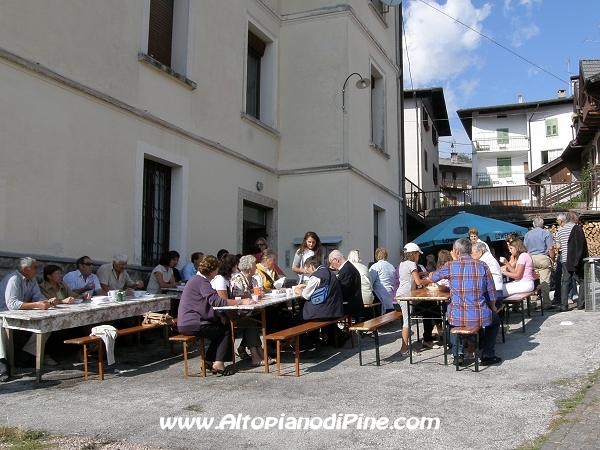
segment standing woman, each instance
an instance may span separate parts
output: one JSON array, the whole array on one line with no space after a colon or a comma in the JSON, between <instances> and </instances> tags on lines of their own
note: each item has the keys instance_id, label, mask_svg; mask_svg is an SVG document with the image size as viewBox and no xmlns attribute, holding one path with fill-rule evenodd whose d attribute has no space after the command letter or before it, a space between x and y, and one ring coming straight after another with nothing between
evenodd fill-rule
<instances>
[{"instance_id":1,"label":"standing woman","mask_svg":"<svg viewBox=\"0 0 600 450\"><path fill-rule=\"evenodd\" d=\"M419 286L425 286L431 283L428 279L421 279L421 275L418 270L417 263L422 252L416 243L409 243L405 245L402 260L398 268L399 278L399 286L396 295L403 295L408 294ZM408 344L410 329L410 324L408 320L408 302L402 300L400 304L403 316L402 341L401 354L406 357L409 351ZM432 321L424 321L424 325L423 341L427 336L429 338L428 342L432 341L431 334L433 328ZM430 326L428 327L424 326L426 322L429 322Z\"/></svg>"},{"instance_id":2,"label":"standing woman","mask_svg":"<svg viewBox=\"0 0 600 450\"><path fill-rule=\"evenodd\" d=\"M522 241L520 238L514 238L508 242L508 246L511 256L511 260L516 259L516 267L514 268L509 264L504 264L501 268L503 274L515 280L515 281L504 284L503 291L504 299L511 294L528 292L534 290L534 281L535 279L533 261Z\"/></svg>"},{"instance_id":3,"label":"standing woman","mask_svg":"<svg viewBox=\"0 0 600 450\"><path fill-rule=\"evenodd\" d=\"M313 255L318 257L321 262L323 258L323 247L318 235L311 231L310 231L305 234L302 244L295 254L292 266L292 271L298 274L298 283L301 284L307 281L310 275L305 267L305 263L306 259Z\"/></svg>"},{"instance_id":4,"label":"standing woman","mask_svg":"<svg viewBox=\"0 0 600 450\"><path fill-rule=\"evenodd\" d=\"M198 265L198 274L193 276L186 284L182 294L178 312L178 321L177 326L179 333L196 336L210 339L210 344L206 353L206 359L213 362L211 372L223 376L233 375L235 373L224 366L224 362L228 357L230 347L230 328L226 321L213 307L226 306L249 305L254 303L252 299L231 300L220 297L209 282L216 276L219 266L219 261L211 255L204 258Z\"/></svg>"},{"instance_id":5,"label":"standing woman","mask_svg":"<svg viewBox=\"0 0 600 450\"><path fill-rule=\"evenodd\" d=\"M382 311L393 311L393 301L394 294L393 287L395 267L387 261L388 253L385 248L380 247L376 249L375 254L376 263L371 266L370 273L373 284L373 291L381 303Z\"/></svg>"},{"instance_id":6,"label":"standing woman","mask_svg":"<svg viewBox=\"0 0 600 450\"><path fill-rule=\"evenodd\" d=\"M147 292L153 294L160 294L164 288L172 288L178 286L180 282L176 282L173 273L173 267L177 265L179 258L174 257L170 251L162 254L159 260L159 264L153 269L148 283Z\"/></svg>"}]
</instances>

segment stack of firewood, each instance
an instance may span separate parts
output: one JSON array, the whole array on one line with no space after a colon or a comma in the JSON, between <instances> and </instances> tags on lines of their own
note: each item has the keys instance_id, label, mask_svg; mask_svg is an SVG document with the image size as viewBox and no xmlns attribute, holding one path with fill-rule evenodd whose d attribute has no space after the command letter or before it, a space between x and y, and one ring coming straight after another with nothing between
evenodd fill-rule
<instances>
[{"instance_id":1,"label":"stack of firewood","mask_svg":"<svg viewBox=\"0 0 600 450\"><path fill-rule=\"evenodd\" d=\"M600 256L600 222L582 222L581 225L585 235L587 241L589 254L591 256ZM554 237L556 237L556 232L559 227L555 224L548 228Z\"/></svg>"}]
</instances>

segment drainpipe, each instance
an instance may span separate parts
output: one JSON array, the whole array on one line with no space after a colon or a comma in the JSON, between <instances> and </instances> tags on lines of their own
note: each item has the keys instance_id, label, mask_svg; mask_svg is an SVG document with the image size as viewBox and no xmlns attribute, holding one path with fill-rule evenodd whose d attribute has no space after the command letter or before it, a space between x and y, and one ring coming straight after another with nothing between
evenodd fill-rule
<instances>
[{"instance_id":1,"label":"drainpipe","mask_svg":"<svg viewBox=\"0 0 600 450\"><path fill-rule=\"evenodd\" d=\"M398 139L399 179L399 187L398 191L401 199L400 204L399 218L401 235L401 246L403 247L407 240L406 217L406 209L407 205L405 189L405 153L404 130L404 108L403 85L402 31L403 20L402 19L402 3L396 8L396 34L395 38L396 44L396 55L399 72L397 79L397 115L398 125L397 129Z\"/></svg>"},{"instance_id":2,"label":"drainpipe","mask_svg":"<svg viewBox=\"0 0 600 450\"><path fill-rule=\"evenodd\" d=\"M532 141L531 126L531 122L534 116L539 108L539 103L538 103L535 110L534 111L528 120L529 148L529 166L530 172L533 171L532 158ZM541 191L541 187L538 193L538 200L541 199L542 194Z\"/></svg>"}]
</instances>

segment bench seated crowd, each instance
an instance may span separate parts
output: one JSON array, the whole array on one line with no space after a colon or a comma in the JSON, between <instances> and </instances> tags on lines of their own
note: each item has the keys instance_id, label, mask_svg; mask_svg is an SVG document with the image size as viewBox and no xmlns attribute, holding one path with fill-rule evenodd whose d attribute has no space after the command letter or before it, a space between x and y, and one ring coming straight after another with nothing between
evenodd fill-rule
<instances>
[{"instance_id":1,"label":"bench seated crowd","mask_svg":"<svg viewBox=\"0 0 600 450\"><path fill-rule=\"evenodd\" d=\"M189 374L187 359L188 345L200 342L202 351L202 375L208 370L223 377L236 372L225 366L226 361L235 361L234 352L239 358L250 360L254 367L276 364L280 374L281 351L294 351L295 375L299 375L299 354L316 355L323 345L343 346L351 337L351 333L358 333L359 362L362 366L363 333L372 333L375 342L376 364L380 364L378 328L403 318L400 354L406 356L410 350L405 336L410 327L406 318L407 301L396 301L397 295L405 295L418 287L437 282L449 289L448 320L450 328L459 327L449 335L457 365L473 346L457 335L479 333L483 339L481 364L488 365L502 362L495 354L494 345L501 321L497 312L520 305L525 329L524 304L535 291L543 294L542 310L552 310L548 297L546 275L540 287L535 288L539 273L520 236L511 236L506 240L511 259L498 262L486 244L478 239L477 229L470 229L470 239L457 239L451 252L439 251L437 265L434 258L427 257L427 268L417 265L422 253L417 244L409 243L404 247L403 262L396 268L387 261L387 250L379 247L375 253L376 261L369 269L361 263L358 251L350 252L348 260L338 249L327 255L327 265L323 264L323 248L316 233L308 232L295 255L292 270L299 275L293 294L299 301L295 308L285 302L266 310L267 341L274 343L277 358L270 358L261 341L259 323L250 319L236 320L232 327L228 314L218 308L242 305L255 305L257 295L285 287L285 278L277 265L276 254L261 237L250 256L232 255L222 249L216 257L195 252L180 274L175 270L180 256L176 251L164 254L152 272L147 287L148 292L160 293L186 283L174 313L177 321L171 341L183 343L185 374ZM60 303L68 303L117 290L132 296L134 289L144 287L143 281L133 281L126 270L127 255L116 254L112 262L100 266L94 275L92 259L85 255L77 260L77 269L64 275L60 267L51 264L44 267L42 284L36 281L37 262L31 257L20 258L17 269L0 281L0 312L10 309L48 309ZM64 341L84 346L80 352L88 378L88 359L93 343L100 347L97 352L102 363L101 340L86 332L84 337L70 337ZM36 352L33 336L24 335L15 355L16 365L32 366ZM433 329L437 327L439 340L441 319L424 320L423 348L440 348L433 340ZM6 335L0 332L0 381L8 381ZM142 331L134 317L115 324L118 337ZM547 243L547 236L534 236L530 242L539 247L540 238ZM548 242L549 257L554 261L554 242ZM57 364L49 354L45 358L45 365ZM234 344L236 336L242 340L236 351ZM374 318L365 318L365 311L369 311ZM534 220L534 232L539 226L539 220ZM100 365L98 377L103 378L103 369ZM204 349L204 338L211 342ZM513 282L505 283L505 278L514 278Z\"/></svg>"}]
</instances>

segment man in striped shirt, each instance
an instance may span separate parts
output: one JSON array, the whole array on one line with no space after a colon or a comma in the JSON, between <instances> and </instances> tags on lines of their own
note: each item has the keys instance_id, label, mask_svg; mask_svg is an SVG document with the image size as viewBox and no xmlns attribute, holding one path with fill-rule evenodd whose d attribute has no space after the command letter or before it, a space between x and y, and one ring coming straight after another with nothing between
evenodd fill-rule
<instances>
[{"instance_id":1,"label":"man in striped shirt","mask_svg":"<svg viewBox=\"0 0 600 450\"><path fill-rule=\"evenodd\" d=\"M572 275L570 275L567 269L568 242L571 231L575 223L571 222L567 222L567 217L565 213L560 213L556 218L559 228L556 234L557 246L560 250L561 276L562 274L560 290L561 289L561 300L560 311L568 311L568 295L572 279ZM560 289L557 285L555 289Z\"/></svg>"},{"instance_id":2,"label":"man in striped shirt","mask_svg":"<svg viewBox=\"0 0 600 450\"><path fill-rule=\"evenodd\" d=\"M446 264L436 271L430 274L430 279L435 282L444 279L449 280L450 294L450 301L447 314L450 325L456 327L485 327L485 335L481 361L482 365L498 364L503 360L495 355L495 344L500 322L495 303L497 296L492 275L487 265L482 261L478 261L471 256L472 244L469 239L461 238L454 243L452 254L454 260ZM457 338L455 334L450 334L454 356L460 359L463 352L462 344Z\"/></svg>"}]
</instances>

